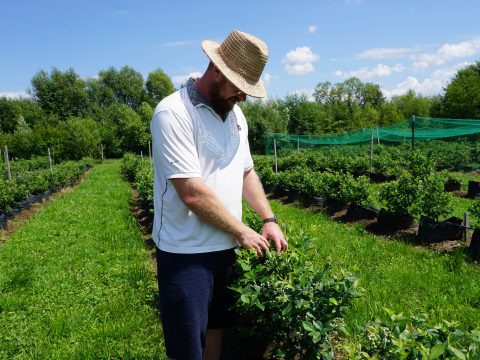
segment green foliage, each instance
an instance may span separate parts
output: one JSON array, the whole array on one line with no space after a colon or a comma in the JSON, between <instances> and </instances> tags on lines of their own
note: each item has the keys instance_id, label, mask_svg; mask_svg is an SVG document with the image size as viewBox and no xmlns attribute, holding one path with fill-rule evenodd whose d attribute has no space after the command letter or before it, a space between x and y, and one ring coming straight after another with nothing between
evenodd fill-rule
<instances>
[{"instance_id":1,"label":"green foliage","mask_svg":"<svg viewBox=\"0 0 480 360\"><path fill-rule=\"evenodd\" d=\"M463 69L459 70L450 83L446 86L444 96L442 102L442 116L446 117L455 118L480 119L480 61L475 62L477 63L468 66Z\"/></svg>"},{"instance_id":2,"label":"green foliage","mask_svg":"<svg viewBox=\"0 0 480 360\"><path fill-rule=\"evenodd\" d=\"M148 103L154 108L161 100L175 91L173 84L169 76L159 68L158 69L148 74L145 86L147 94L148 99Z\"/></svg>"},{"instance_id":3,"label":"green foliage","mask_svg":"<svg viewBox=\"0 0 480 360\"><path fill-rule=\"evenodd\" d=\"M415 204L412 210L413 213L419 216L424 216L436 222L440 220L440 218L448 216L452 210L451 205L451 198L448 194L444 192L444 182L441 177L435 176L429 176L418 181L418 186L417 199L415 200Z\"/></svg>"},{"instance_id":4,"label":"green foliage","mask_svg":"<svg viewBox=\"0 0 480 360\"><path fill-rule=\"evenodd\" d=\"M65 119L72 116L79 116L83 115L88 107L89 102L89 98L85 87L85 83L75 71L71 68L64 72L54 68L50 73L43 70L39 71L32 79L32 96L40 105L43 110L48 114L53 114L57 116L61 119Z\"/></svg>"},{"instance_id":5,"label":"green foliage","mask_svg":"<svg viewBox=\"0 0 480 360\"><path fill-rule=\"evenodd\" d=\"M418 116L422 116L426 117L430 116L430 108L432 104L431 98L425 97L421 95L417 95L414 90L410 90L405 94L392 97L391 103L402 115L402 119L408 118L413 115Z\"/></svg>"},{"instance_id":6,"label":"green foliage","mask_svg":"<svg viewBox=\"0 0 480 360\"><path fill-rule=\"evenodd\" d=\"M394 213L403 215L408 214L417 198L418 184L412 175L405 173L400 176L398 180L383 184L379 192L379 196L386 210Z\"/></svg>"},{"instance_id":7,"label":"green foliage","mask_svg":"<svg viewBox=\"0 0 480 360\"><path fill-rule=\"evenodd\" d=\"M425 313L416 316L406 317L402 313L396 314L390 310L385 309L386 316L369 323L365 326L364 335L361 342L361 347L350 353L351 358L396 360L405 359L478 359L480 352L480 331L476 330L470 331L462 331L459 327L459 323L446 321L433 327L427 324L428 317Z\"/></svg>"},{"instance_id":8,"label":"green foliage","mask_svg":"<svg viewBox=\"0 0 480 360\"><path fill-rule=\"evenodd\" d=\"M153 192L154 174L148 160L142 160L140 156L130 153L126 153L123 158L122 169L123 173L127 176L128 180L133 183L139 192L139 196L144 208L149 209L153 214Z\"/></svg>"},{"instance_id":9,"label":"green foliage","mask_svg":"<svg viewBox=\"0 0 480 360\"><path fill-rule=\"evenodd\" d=\"M237 256L236 271L239 276L231 288L237 292L238 298L235 306L241 316L248 324L244 330L271 343L273 358L293 359L297 353L304 359L333 358L331 351L332 347L331 338L334 331L339 331L342 323L342 311L349 306L354 298L360 296L356 278L349 274L333 274L328 266L320 266L310 259L315 249L308 246L309 239L297 229L291 228L287 233L290 243L288 251L277 253L267 252L265 257L259 258L252 251L236 249ZM251 221L252 215L246 215L246 222L256 230L260 225L258 219Z\"/></svg>"},{"instance_id":10,"label":"green foliage","mask_svg":"<svg viewBox=\"0 0 480 360\"><path fill-rule=\"evenodd\" d=\"M240 105L245 115L248 125L248 135L251 152L257 154L263 154L265 150L265 144L264 137L266 132L277 133L282 133L287 131L288 115L287 111L281 105L277 100L269 100L265 102L259 101L249 101L240 104Z\"/></svg>"}]
</instances>

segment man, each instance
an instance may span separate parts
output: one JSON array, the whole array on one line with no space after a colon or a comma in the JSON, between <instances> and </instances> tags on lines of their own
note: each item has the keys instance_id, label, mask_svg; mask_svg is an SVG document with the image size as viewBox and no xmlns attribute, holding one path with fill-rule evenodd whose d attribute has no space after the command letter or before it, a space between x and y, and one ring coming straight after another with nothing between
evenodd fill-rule
<instances>
[{"instance_id":1,"label":"man","mask_svg":"<svg viewBox=\"0 0 480 360\"><path fill-rule=\"evenodd\" d=\"M202 41L202 48L211 61L202 78L189 80L185 87L164 99L156 106L151 125L155 169L154 186L154 223L152 236L157 246L157 263L160 303L167 355L170 359L219 359L221 343L221 329L228 325L229 307L233 304L228 287L235 258L234 248L238 246L255 250L260 257L269 249L269 242L273 241L276 251L286 250L287 244L277 223L255 171L250 153L246 120L237 102L246 100L246 96L264 97L266 93L260 78L268 57L268 49L264 42L253 36L239 31L232 31L221 45L211 41ZM247 202L265 221L261 235L241 222L242 195Z\"/></svg>"}]
</instances>

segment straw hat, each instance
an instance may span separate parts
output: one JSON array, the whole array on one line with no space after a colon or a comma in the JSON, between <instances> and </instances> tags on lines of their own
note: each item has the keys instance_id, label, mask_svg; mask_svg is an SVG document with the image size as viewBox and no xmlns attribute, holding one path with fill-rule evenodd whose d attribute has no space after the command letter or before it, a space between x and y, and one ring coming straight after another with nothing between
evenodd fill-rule
<instances>
[{"instance_id":1,"label":"straw hat","mask_svg":"<svg viewBox=\"0 0 480 360\"><path fill-rule=\"evenodd\" d=\"M263 41L249 34L236 30L229 34L227 38L220 44L210 40L204 40L201 44L202 48L210 59L223 74L230 81L240 90L246 94L258 98L266 96L266 92L260 77L268 59L268 47Z\"/></svg>"}]
</instances>

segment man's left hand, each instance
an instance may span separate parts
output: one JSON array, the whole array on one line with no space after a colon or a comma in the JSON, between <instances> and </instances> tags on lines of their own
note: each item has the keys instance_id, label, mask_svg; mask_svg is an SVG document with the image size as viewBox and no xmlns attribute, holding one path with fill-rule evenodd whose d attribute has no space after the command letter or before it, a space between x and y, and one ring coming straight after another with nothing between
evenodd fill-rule
<instances>
[{"instance_id":1,"label":"man's left hand","mask_svg":"<svg viewBox=\"0 0 480 360\"><path fill-rule=\"evenodd\" d=\"M262 234L267 240L271 240L274 242L276 251L279 252L287 249L288 245L287 241L284 236L278 224L274 222L268 222L263 225Z\"/></svg>"}]
</instances>

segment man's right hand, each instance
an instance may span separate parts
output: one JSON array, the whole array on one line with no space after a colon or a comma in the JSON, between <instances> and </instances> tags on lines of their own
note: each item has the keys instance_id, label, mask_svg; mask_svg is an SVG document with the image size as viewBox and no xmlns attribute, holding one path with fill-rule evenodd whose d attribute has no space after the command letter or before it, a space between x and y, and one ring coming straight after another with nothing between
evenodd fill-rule
<instances>
[{"instance_id":1,"label":"man's right hand","mask_svg":"<svg viewBox=\"0 0 480 360\"><path fill-rule=\"evenodd\" d=\"M252 229L245 225L244 229L238 238L239 243L243 248L250 249L254 249L257 253L258 256L263 256L263 251L269 251L269 241L263 236L259 234Z\"/></svg>"}]
</instances>

